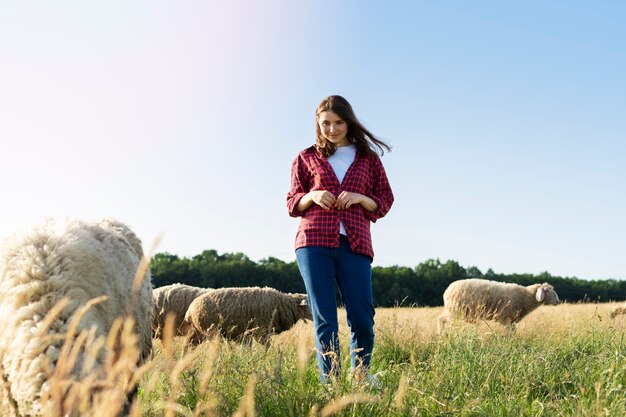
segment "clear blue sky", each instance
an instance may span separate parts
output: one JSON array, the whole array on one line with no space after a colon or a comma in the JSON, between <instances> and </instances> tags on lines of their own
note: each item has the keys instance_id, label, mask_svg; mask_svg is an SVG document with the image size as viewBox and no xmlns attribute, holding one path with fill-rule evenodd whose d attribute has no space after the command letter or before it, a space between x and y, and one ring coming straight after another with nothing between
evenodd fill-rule
<instances>
[{"instance_id":1,"label":"clear blue sky","mask_svg":"<svg viewBox=\"0 0 626 417\"><path fill-rule=\"evenodd\" d=\"M255 261L272 256L288 261L294 260L293 243L298 220L288 217L285 204L291 162L297 153L314 142L314 110L320 99L333 93L346 96L365 125L394 147L383 159L397 200L387 217L372 225L376 266L414 266L432 257L504 273L542 273L591 279L626 278L626 3L619 1L405 1L127 1L87 2L11 2L0 6L0 182L2 191L0 237L50 216L69 216L92 220L112 216L130 225L148 246L161 235L157 251L192 257L205 249L244 253Z\"/></svg>"}]
</instances>

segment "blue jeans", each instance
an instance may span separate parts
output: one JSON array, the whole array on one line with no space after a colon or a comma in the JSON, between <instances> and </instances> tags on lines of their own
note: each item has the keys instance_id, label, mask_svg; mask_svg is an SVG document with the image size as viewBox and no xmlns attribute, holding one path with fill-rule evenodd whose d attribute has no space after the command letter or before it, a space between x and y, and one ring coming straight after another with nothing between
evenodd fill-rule
<instances>
[{"instance_id":1,"label":"blue jeans","mask_svg":"<svg viewBox=\"0 0 626 417\"><path fill-rule=\"evenodd\" d=\"M352 252L346 237L342 235L339 248L322 247L303 247L296 250L297 263L305 285L312 314L316 337L317 357L321 380L325 381L328 376L338 374L340 366L340 353L338 335L338 323L335 293L335 281L339 289L342 301L345 307L350 331L351 366L353 370L359 367L369 368L374 341L374 317L375 313L372 295L371 260L368 256Z\"/></svg>"}]
</instances>

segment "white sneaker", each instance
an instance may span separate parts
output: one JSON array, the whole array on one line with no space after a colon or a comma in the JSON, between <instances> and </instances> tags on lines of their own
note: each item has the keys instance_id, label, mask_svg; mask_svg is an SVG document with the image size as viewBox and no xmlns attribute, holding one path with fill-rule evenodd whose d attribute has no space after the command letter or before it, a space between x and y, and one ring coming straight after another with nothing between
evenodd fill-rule
<instances>
[{"instance_id":1,"label":"white sneaker","mask_svg":"<svg viewBox=\"0 0 626 417\"><path fill-rule=\"evenodd\" d=\"M382 389L382 384L375 375L373 375L368 372L366 376L366 380L371 390L378 391Z\"/></svg>"},{"instance_id":2,"label":"white sneaker","mask_svg":"<svg viewBox=\"0 0 626 417\"><path fill-rule=\"evenodd\" d=\"M352 375L355 381L359 383L366 383L371 389L376 391L382 389L382 385L376 376L377 375L373 375L368 371L364 371L366 370L362 369L355 371Z\"/></svg>"}]
</instances>

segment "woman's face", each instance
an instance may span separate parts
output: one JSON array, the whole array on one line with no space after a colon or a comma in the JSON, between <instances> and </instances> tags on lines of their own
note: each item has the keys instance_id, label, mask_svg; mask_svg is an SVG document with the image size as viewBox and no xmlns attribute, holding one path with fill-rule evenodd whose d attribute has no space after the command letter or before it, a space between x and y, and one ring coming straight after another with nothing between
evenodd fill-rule
<instances>
[{"instance_id":1,"label":"woman's face","mask_svg":"<svg viewBox=\"0 0 626 417\"><path fill-rule=\"evenodd\" d=\"M333 112L328 110L320 113L318 119L318 124L323 137L335 145L340 147L349 145L350 143L346 136L348 131L348 124L336 114Z\"/></svg>"}]
</instances>

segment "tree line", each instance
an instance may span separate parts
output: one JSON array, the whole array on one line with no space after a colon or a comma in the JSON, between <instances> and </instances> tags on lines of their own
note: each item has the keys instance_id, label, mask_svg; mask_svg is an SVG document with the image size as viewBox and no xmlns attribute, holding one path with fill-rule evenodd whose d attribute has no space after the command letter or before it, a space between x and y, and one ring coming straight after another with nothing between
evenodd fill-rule
<instances>
[{"instance_id":1,"label":"tree line","mask_svg":"<svg viewBox=\"0 0 626 417\"><path fill-rule=\"evenodd\" d=\"M443 293L449 284L459 279L480 278L503 282L511 282L526 286L531 284L547 282L553 285L561 300L569 302L602 302L626 300L626 281L612 279L600 280L586 280L573 277L564 277L554 276L546 272L537 275L531 274L499 274L490 269L483 273L476 267L464 267L452 259L442 263L439 259L429 259L412 268L404 266L372 267L373 298L376 306L381 307L412 306L439 306L443 304ZM151 260L150 267L154 286L158 287L175 283L179 283L208 288L256 286L265 286L272 287L284 292L303 293L305 289L296 262L288 262L272 257L255 262L242 253L228 253L220 254L214 250L206 250L198 255L188 258L166 253L157 253Z\"/></svg>"}]
</instances>

